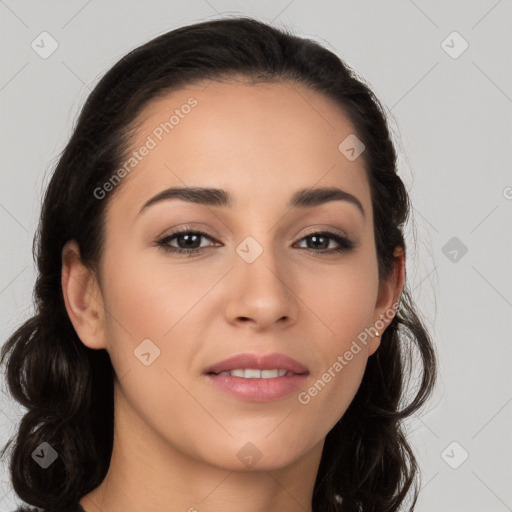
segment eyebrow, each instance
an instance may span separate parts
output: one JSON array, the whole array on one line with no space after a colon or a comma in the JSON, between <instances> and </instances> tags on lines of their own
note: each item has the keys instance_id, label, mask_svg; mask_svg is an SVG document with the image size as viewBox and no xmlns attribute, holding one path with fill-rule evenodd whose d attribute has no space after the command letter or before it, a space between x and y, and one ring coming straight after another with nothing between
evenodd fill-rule
<instances>
[{"instance_id":1,"label":"eyebrow","mask_svg":"<svg viewBox=\"0 0 512 512\"><path fill-rule=\"evenodd\" d=\"M189 202L203 205L219 207L233 207L233 198L228 192L222 189L214 188L190 187L172 187L159 193L144 203L139 212L139 214L150 206L162 201L174 199L178 199ZM365 213L364 209L358 198L347 192L335 187L318 187L316 188L308 188L302 189L294 193L287 206L291 208L305 208L318 206L331 201L346 201L355 205L364 217Z\"/></svg>"}]
</instances>

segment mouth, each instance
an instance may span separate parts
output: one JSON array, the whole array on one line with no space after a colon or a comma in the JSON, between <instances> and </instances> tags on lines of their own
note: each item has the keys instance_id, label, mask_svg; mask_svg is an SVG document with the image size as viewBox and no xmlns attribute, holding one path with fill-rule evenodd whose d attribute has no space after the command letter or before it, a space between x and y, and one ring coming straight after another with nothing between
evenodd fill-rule
<instances>
[{"instance_id":1,"label":"mouth","mask_svg":"<svg viewBox=\"0 0 512 512\"><path fill-rule=\"evenodd\" d=\"M287 376L285 374L306 374L310 372L306 366L292 358L281 353L260 354L254 353L242 353L215 363L207 368L204 373L218 375L222 373L229 374L232 372L239 372L232 376L247 378L270 378ZM274 375L277 370L278 374Z\"/></svg>"},{"instance_id":2,"label":"mouth","mask_svg":"<svg viewBox=\"0 0 512 512\"><path fill-rule=\"evenodd\" d=\"M267 402L285 398L303 386L309 374L308 368L297 361L283 354L276 353L266 354L245 353L237 355L214 364L207 368L204 373L209 382L218 390L240 400L256 402Z\"/></svg>"},{"instance_id":3,"label":"mouth","mask_svg":"<svg viewBox=\"0 0 512 512\"><path fill-rule=\"evenodd\" d=\"M215 372L210 374L217 375L229 375L234 377L238 377L248 379L261 378L265 379L281 377L285 376L298 375L293 372L285 369L268 369L264 370L252 368L248 368L244 369L241 368L228 371L223 371L217 374Z\"/></svg>"}]
</instances>

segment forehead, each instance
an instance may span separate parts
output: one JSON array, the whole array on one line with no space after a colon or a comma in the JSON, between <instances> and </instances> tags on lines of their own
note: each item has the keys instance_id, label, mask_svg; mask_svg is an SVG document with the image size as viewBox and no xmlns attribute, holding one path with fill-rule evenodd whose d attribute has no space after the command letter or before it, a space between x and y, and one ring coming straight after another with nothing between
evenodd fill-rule
<instances>
[{"instance_id":1,"label":"forehead","mask_svg":"<svg viewBox=\"0 0 512 512\"><path fill-rule=\"evenodd\" d=\"M136 165L131 168L120 192L135 201L171 186L208 186L231 190L236 204L246 206L257 197L269 201L282 198L283 205L296 189L319 186L341 186L368 205L369 192L363 158L349 160L340 149L340 143L355 135L355 129L343 112L333 101L299 84L277 83L210 82L182 88L150 101L138 116L127 159L138 152Z\"/></svg>"}]
</instances>

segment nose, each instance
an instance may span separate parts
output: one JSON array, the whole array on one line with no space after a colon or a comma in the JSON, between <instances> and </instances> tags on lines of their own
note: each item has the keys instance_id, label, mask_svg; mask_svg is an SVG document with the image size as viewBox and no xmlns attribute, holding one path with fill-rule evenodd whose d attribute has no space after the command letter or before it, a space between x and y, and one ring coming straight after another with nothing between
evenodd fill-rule
<instances>
[{"instance_id":1,"label":"nose","mask_svg":"<svg viewBox=\"0 0 512 512\"><path fill-rule=\"evenodd\" d=\"M230 274L230 283L225 313L228 321L233 324L250 324L255 331L262 331L276 325L289 326L297 321L299 310L299 300L297 287L291 267L286 267L284 261L278 261L273 251L265 249L261 255L250 264L236 253L235 258L234 268Z\"/></svg>"}]
</instances>

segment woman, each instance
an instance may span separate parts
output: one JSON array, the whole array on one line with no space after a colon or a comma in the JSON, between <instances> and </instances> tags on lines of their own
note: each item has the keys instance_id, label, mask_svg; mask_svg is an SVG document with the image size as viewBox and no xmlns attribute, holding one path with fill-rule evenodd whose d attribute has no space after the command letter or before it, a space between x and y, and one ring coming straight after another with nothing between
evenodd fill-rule
<instances>
[{"instance_id":1,"label":"woman","mask_svg":"<svg viewBox=\"0 0 512 512\"><path fill-rule=\"evenodd\" d=\"M339 58L321 46L246 17L205 22L171 31L130 52L103 77L88 99L46 191L37 238L36 314L17 330L3 347L8 385L13 397L28 409L16 435L10 465L13 488L21 499L48 512L77 510L89 512L134 511L285 511L398 511L408 498L411 511L416 503L418 468L401 422L419 409L433 391L436 372L435 350L407 289L403 229L410 203L396 168L396 156L382 107L368 87ZM415 394L409 398L405 385L416 350L422 367Z\"/></svg>"}]
</instances>

